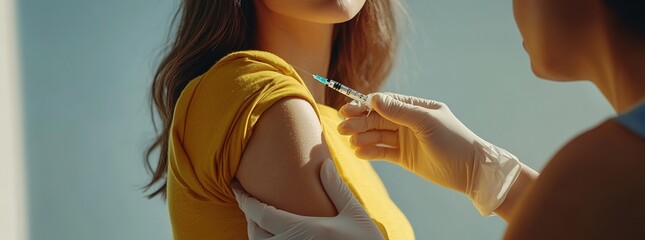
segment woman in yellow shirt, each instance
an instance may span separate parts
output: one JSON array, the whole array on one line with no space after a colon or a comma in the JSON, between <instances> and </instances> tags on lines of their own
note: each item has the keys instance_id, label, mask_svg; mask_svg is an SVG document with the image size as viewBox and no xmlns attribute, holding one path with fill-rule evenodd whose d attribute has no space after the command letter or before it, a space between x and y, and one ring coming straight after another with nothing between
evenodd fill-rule
<instances>
[{"instance_id":1,"label":"woman in yellow shirt","mask_svg":"<svg viewBox=\"0 0 645 240\"><path fill-rule=\"evenodd\" d=\"M363 206L386 239L413 239L413 233L408 221L389 197L378 176L368 163L355 160L348 138L337 134L336 127L341 120L336 109L347 101L342 96L328 90L307 75L294 69L292 65L326 76L363 92L372 92L378 89L390 70L396 44L393 10L399 2L388 0L354 1L272 0L238 1L184 0L182 7L181 18L172 47L160 65L153 83L152 96L163 124L161 133L148 152L148 156L159 147L160 155L155 168L147 161L153 176L146 188L152 191L148 197L167 196L174 239L247 239L245 216L237 205L229 184L236 180L253 196L264 202L293 213L312 216L334 216L336 210L324 191L319 179L321 164L325 159L332 158L340 176Z\"/></svg>"}]
</instances>

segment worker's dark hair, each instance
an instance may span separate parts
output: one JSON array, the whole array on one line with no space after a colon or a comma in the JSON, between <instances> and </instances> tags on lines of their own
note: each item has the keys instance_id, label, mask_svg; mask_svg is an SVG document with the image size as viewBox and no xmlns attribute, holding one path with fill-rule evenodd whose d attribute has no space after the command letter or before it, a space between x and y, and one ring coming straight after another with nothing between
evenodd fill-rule
<instances>
[{"instance_id":1,"label":"worker's dark hair","mask_svg":"<svg viewBox=\"0 0 645 240\"><path fill-rule=\"evenodd\" d=\"M604 0L605 4L609 7L619 24L624 25L626 30L633 32L641 37L645 37L645 0Z\"/></svg>"}]
</instances>

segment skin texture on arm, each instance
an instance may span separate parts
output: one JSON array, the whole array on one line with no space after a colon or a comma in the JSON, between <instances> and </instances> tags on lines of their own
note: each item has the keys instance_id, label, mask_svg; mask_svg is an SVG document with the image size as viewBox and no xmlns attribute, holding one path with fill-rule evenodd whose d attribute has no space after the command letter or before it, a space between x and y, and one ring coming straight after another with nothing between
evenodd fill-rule
<instances>
[{"instance_id":1,"label":"skin texture on arm","mask_svg":"<svg viewBox=\"0 0 645 240\"><path fill-rule=\"evenodd\" d=\"M286 98L277 102L264 112L256 124L251 137L246 147L236 174L237 179L248 193L261 201L280 209L293 213L308 216L333 216L337 214L334 206L329 199L320 181L320 168L324 160L331 157L323 135L321 125L313 108L309 102L298 98Z\"/></svg>"},{"instance_id":2,"label":"skin texture on arm","mask_svg":"<svg viewBox=\"0 0 645 240\"><path fill-rule=\"evenodd\" d=\"M512 216L505 239L632 239L645 237L645 204L642 199L645 194L645 140L628 131L613 121L608 121L579 136L564 147L550 162L534 185L522 198Z\"/></svg>"}]
</instances>

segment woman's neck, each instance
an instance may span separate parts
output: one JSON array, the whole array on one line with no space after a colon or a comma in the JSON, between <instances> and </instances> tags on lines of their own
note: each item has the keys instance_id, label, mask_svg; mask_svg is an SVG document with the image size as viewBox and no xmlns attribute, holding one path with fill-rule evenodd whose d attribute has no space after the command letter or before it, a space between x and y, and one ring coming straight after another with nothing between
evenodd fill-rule
<instances>
[{"instance_id":1,"label":"woman's neck","mask_svg":"<svg viewBox=\"0 0 645 240\"><path fill-rule=\"evenodd\" d=\"M618 37L610 37L607 42L607 47L600 58L599 67L595 69L595 75L593 81L608 100L617 113L622 113L628 110L645 98L645 67L644 63L645 55L645 46L641 42L634 39L627 39L623 38L617 41Z\"/></svg>"},{"instance_id":2,"label":"woman's neck","mask_svg":"<svg viewBox=\"0 0 645 240\"><path fill-rule=\"evenodd\" d=\"M333 28L333 24L319 24L298 19L276 13L269 9L260 1L256 1L255 5L257 20L257 25L256 48L260 50L271 52L277 55L283 59L288 63L312 73L318 74L325 77L328 71L331 54ZM297 73L301 76L316 102L321 103L325 103L325 89L324 85L318 83L306 73L301 70L296 68Z\"/></svg>"}]
</instances>

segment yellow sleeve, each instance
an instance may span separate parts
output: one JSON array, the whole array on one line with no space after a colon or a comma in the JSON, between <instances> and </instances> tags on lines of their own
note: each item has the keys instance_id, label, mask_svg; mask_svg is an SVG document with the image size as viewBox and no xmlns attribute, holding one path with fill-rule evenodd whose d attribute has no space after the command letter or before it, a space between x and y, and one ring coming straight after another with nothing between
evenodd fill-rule
<instances>
[{"instance_id":1,"label":"yellow sleeve","mask_svg":"<svg viewBox=\"0 0 645 240\"><path fill-rule=\"evenodd\" d=\"M193 197L206 201L213 201L224 204L234 204L235 200L229 185L236 173L244 149L252 134L254 126L264 111L277 101L286 97L297 97L307 100L319 115L316 104L306 86L289 65L279 58L269 53L256 51L235 52L223 58L205 74L190 82L181 95L175 108L169 143L169 161L171 173L168 177L174 177Z\"/></svg>"}]
</instances>

